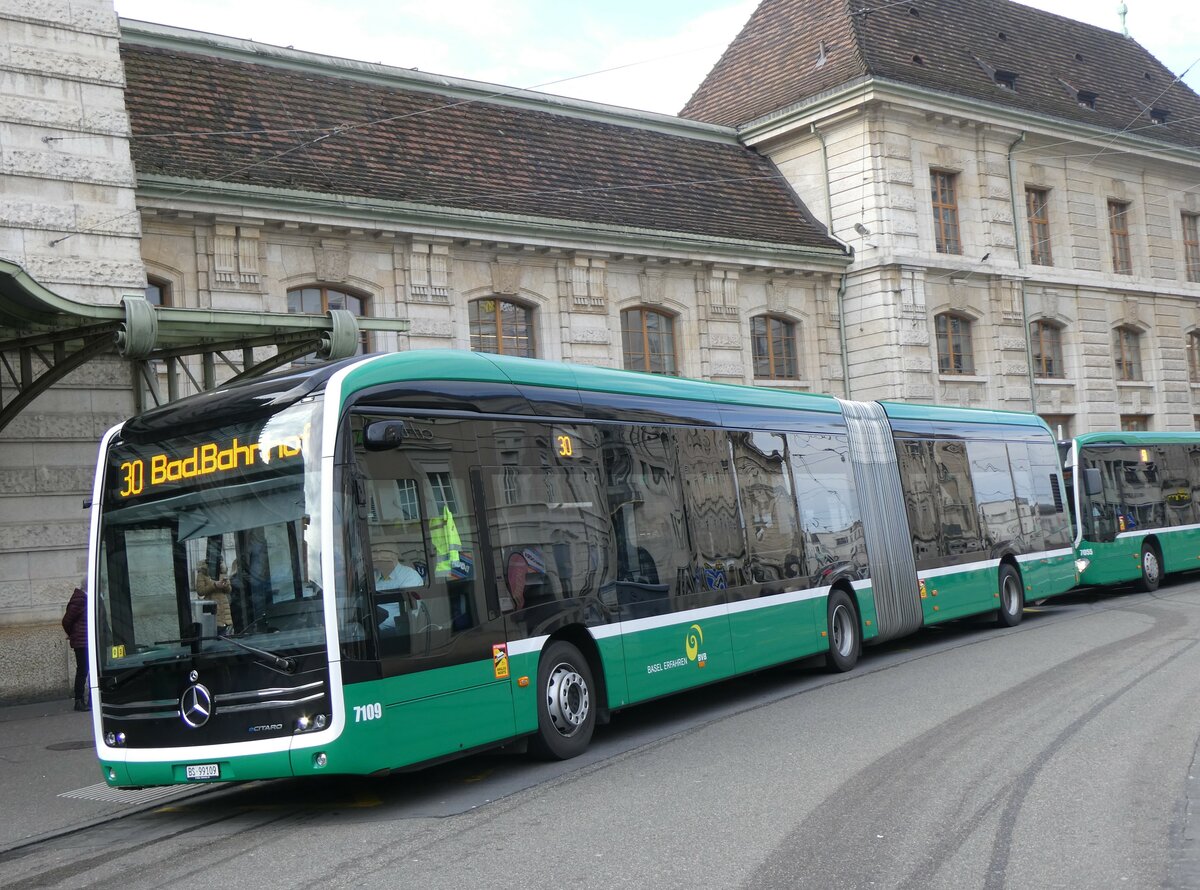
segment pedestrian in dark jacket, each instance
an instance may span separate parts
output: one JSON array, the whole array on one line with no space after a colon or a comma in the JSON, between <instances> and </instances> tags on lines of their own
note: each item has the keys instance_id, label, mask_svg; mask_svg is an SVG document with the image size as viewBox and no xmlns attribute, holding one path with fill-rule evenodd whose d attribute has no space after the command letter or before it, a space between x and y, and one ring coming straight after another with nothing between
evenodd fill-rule
<instances>
[{"instance_id":1,"label":"pedestrian in dark jacket","mask_svg":"<svg viewBox=\"0 0 1200 890\"><path fill-rule=\"evenodd\" d=\"M75 655L74 696L74 710L85 711L89 708L84 701L84 686L87 675L87 632L86 595L83 587L76 587L71 595L62 620L62 626Z\"/></svg>"}]
</instances>

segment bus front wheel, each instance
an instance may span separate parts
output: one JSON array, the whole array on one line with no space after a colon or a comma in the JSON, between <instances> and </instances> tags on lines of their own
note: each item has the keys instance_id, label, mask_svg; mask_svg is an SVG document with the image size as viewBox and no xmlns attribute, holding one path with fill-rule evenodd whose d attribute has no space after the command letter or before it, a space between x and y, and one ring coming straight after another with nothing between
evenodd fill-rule
<instances>
[{"instance_id":1,"label":"bus front wheel","mask_svg":"<svg viewBox=\"0 0 1200 890\"><path fill-rule=\"evenodd\" d=\"M1000 605L997 614L997 623L1002 627L1013 627L1020 623L1023 614L1024 598L1021 579L1017 570L1010 565L1005 564L1000 567L998 586Z\"/></svg>"},{"instance_id":2,"label":"bus front wheel","mask_svg":"<svg viewBox=\"0 0 1200 890\"><path fill-rule=\"evenodd\" d=\"M845 672L850 670L856 665L861 649L861 638L857 612L849 596L842 590L833 590L828 598L828 635L829 645L826 661L830 670L836 672Z\"/></svg>"},{"instance_id":3,"label":"bus front wheel","mask_svg":"<svg viewBox=\"0 0 1200 890\"><path fill-rule=\"evenodd\" d=\"M1162 579L1162 570L1157 548L1152 544L1143 544L1140 555L1141 575L1139 586L1140 591L1149 593L1158 589Z\"/></svg>"},{"instance_id":4,"label":"bus front wheel","mask_svg":"<svg viewBox=\"0 0 1200 890\"><path fill-rule=\"evenodd\" d=\"M538 731L531 744L533 752L544 759L563 760L577 756L587 748L594 730L597 704L594 700L594 684L589 664L576 647L562 640L550 644L543 653L539 663L538 678Z\"/></svg>"}]
</instances>

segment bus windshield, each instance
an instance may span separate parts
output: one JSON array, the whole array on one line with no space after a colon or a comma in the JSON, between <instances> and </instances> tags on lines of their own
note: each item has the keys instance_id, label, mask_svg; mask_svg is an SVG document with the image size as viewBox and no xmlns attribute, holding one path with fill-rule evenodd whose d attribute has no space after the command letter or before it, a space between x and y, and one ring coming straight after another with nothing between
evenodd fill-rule
<instances>
[{"instance_id":1,"label":"bus windshield","mask_svg":"<svg viewBox=\"0 0 1200 890\"><path fill-rule=\"evenodd\" d=\"M100 676L203 654L249 654L277 665L287 661L274 656L308 650L325 643L320 583L319 491L317 450L320 401L313 398L267 417L140 444L115 438L108 453L100 532L96 613Z\"/></svg>"}]
</instances>

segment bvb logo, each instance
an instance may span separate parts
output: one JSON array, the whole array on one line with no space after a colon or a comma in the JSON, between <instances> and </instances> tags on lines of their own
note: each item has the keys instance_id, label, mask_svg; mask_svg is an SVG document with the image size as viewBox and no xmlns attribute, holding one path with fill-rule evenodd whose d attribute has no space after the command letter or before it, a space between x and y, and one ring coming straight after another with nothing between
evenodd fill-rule
<instances>
[{"instance_id":1,"label":"bvb logo","mask_svg":"<svg viewBox=\"0 0 1200 890\"><path fill-rule=\"evenodd\" d=\"M702 629L697 623L689 627L689 631L685 638L685 651L689 661L696 661L699 667L704 667L707 661L707 657L706 653L699 650L703 643L703 634Z\"/></svg>"}]
</instances>

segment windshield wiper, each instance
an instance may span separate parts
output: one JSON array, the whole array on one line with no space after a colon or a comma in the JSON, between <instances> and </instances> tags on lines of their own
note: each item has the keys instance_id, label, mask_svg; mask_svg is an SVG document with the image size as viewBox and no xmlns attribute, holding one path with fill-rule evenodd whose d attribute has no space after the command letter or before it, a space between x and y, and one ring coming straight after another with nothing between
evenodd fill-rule
<instances>
[{"instance_id":1,"label":"windshield wiper","mask_svg":"<svg viewBox=\"0 0 1200 890\"><path fill-rule=\"evenodd\" d=\"M105 691L113 691L124 685L135 677L140 675L151 667L187 657L186 653L175 653L168 656L163 656L147 660L136 666L131 668L116 676L102 675L100 682Z\"/></svg>"},{"instance_id":2,"label":"windshield wiper","mask_svg":"<svg viewBox=\"0 0 1200 890\"><path fill-rule=\"evenodd\" d=\"M296 667L295 663L292 658L279 655L247 644L230 636L199 636L174 640L158 641L156 645L171 643L191 644L207 641L222 641L230 643L257 656L271 666L289 674L295 673Z\"/></svg>"}]
</instances>

